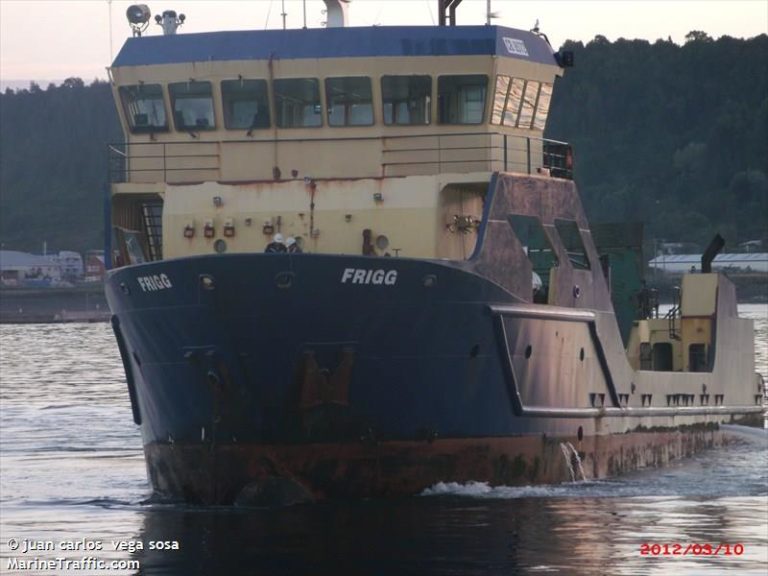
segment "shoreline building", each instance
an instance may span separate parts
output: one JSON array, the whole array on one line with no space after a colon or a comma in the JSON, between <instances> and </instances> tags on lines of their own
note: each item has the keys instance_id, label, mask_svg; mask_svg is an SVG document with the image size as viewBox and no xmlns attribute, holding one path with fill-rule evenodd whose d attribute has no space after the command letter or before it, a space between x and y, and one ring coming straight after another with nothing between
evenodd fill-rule
<instances>
[{"instance_id":1,"label":"shoreline building","mask_svg":"<svg viewBox=\"0 0 768 576\"><path fill-rule=\"evenodd\" d=\"M712 262L712 270L725 270L743 273L768 273L768 253L741 253L719 254ZM678 274L701 271L701 254L661 254L650 260L648 264L649 268L668 274Z\"/></svg>"},{"instance_id":2,"label":"shoreline building","mask_svg":"<svg viewBox=\"0 0 768 576\"><path fill-rule=\"evenodd\" d=\"M68 287L86 280L86 267L83 256L79 253L74 251L61 251L56 254L34 254L26 252L10 250L0 250L0 286L7 288L21 287L32 288L49 288ZM103 251L99 250L87 252L86 257L89 263L87 280L94 281L103 281L104 274Z\"/></svg>"}]
</instances>

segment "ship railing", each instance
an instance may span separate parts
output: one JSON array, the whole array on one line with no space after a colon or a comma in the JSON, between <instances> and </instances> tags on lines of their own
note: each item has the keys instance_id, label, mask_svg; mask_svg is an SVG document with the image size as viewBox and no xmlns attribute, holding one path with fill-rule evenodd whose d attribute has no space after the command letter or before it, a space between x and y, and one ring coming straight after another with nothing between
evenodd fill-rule
<instances>
[{"instance_id":1,"label":"ship railing","mask_svg":"<svg viewBox=\"0 0 768 576\"><path fill-rule=\"evenodd\" d=\"M108 144L109 160L109 183L134 182L180 182L218 180L220 171L220 156L218 142L143 142L139 143Z\"/></svg>"},{"instance_id":2,"label":"ship railing","mask_svg":"<svg viewBox=\"0 0 768 576\"><path fill-rule=\"evenodd\" d=\"M677 318L679 317L681 309L681 291L680 287L676 286L673 289L673 303L672 307L665 316L668 321L668 326L669 338L673 340L680 340L681 338L677 329Z\"/></svg>"},{"instance_id":3,"label":"ship railing","mask_svg":"<svg viewBox=\"0 0 768 576\"><path fill-rule=\"evenodd\" d=\"M404 135L385 138L382 166L382 173L386 176L407 175L423 167L423 173L433 173L459 171L485 170L547 175L560 178L573 179L573 160L571 147L568 143L544 138L488 132L453 134L434 134L418 136ZM431 138L434 145L428 145Z\"/></svg>"},{"instance_id":4,"label":"ship railing","mask_svg":"<svg viewBox=\"0 0 768 576\"><path fill-rule=\"evenodd\" d=\"M275 168L270 161L277 146L284 147L299 173L328 178L339 177L338 172L323 174L313 154L304 154L304 147L336 145L343 157L344 150L365 151L359 162L351 162L347 175L353 177L400 176L449 172L500 171L533 174L572 179L573 167L571 147L567 143L543 138L494 132L463 132L459 133L428 133L326 138L270 138L241 140L178 142L134 142L108 145L110 183L133 182L167 182L238 181L273 179Z\"/></svg>"}]
</instances>

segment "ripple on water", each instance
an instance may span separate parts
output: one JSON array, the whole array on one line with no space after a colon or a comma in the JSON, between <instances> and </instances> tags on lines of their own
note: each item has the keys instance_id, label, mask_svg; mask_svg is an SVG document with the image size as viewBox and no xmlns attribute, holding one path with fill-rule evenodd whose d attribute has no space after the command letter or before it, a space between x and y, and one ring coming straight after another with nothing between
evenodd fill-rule
<instances>
[{"instance_id":1,"label":"ripple on water","mask_svg":"<svg viewBox=\"0 0 768 576\"><path fill-rule=\"evenodd\" d=\"M308 573L485 575L490 574L554 574L572 576L599 574L679 574L685 576L730 573L763 575L768 561L768 450L762 443L746 442L677 463L667 469L641 471L619 478L544 486L518 487L441 483L424 492L424 497L386 501L334 502L276 510L263 509L205 508L151 502L139 432L133 424L119 355L108 324L0 326L0 557L8 557L7 537L55 540L89 538L103 541L133 539L177 539L183 547L179 553L103 553L102 559L140 558L143 576L209 574L285 574ZM741 542L747 551L739 558L650 558L639 554L641 543ZM759 330L758 369L768 377L768 306L746 308Z\"/></svg>"}]
</instances>

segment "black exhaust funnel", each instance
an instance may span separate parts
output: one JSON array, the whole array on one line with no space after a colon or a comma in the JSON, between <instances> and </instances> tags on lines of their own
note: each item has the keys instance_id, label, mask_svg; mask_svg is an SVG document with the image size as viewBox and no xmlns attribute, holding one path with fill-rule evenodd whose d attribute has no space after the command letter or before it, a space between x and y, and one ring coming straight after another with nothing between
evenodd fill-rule
<instances>
[{"instance_id":1,"label":"black exhaust funnel","mask_svg":"<svg viewBox=\"0 0 768 576\"><path fill-rule=\"evenodd\" d=\"M718 232L712 240L704 252L701 258L701 273L712 273L711 263L724 246L726 242Z\"/></svg>"}]
</instances>

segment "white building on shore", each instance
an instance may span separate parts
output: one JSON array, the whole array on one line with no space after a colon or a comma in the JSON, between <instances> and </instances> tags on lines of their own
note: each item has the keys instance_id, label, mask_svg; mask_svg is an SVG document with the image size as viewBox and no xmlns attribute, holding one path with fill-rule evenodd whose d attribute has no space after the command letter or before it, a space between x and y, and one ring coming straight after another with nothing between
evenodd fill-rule
<instances>
[{"instance_id":1,"label":"white building on shore","mask_svg":"<svg viewBox=\"0 0 768 576\"><path fill-rule=\"evenodd\" d=\"M82 258L78 252L65 251L55 255L40 255L17 251L7 250L0 250L0 284L4 287L54 287L70 285L69 281L82 279L84 272Z\"/></svg>"},{"instance_id":2,"label":"white building on shore","mask_svg":"<svg viewBox=\"0 0 768 576\"><path fill-rule=\"evenodd\" d=\"M768 273L768 253L730 253L717 255L712 263L712 270L727 270L745 273L755 272L760 273ZM701 270L701 254L662 254L649 261L649 267L663 273L674 274L680 274L688 272L697 272Z\"/></svg>"}]
</instances>

